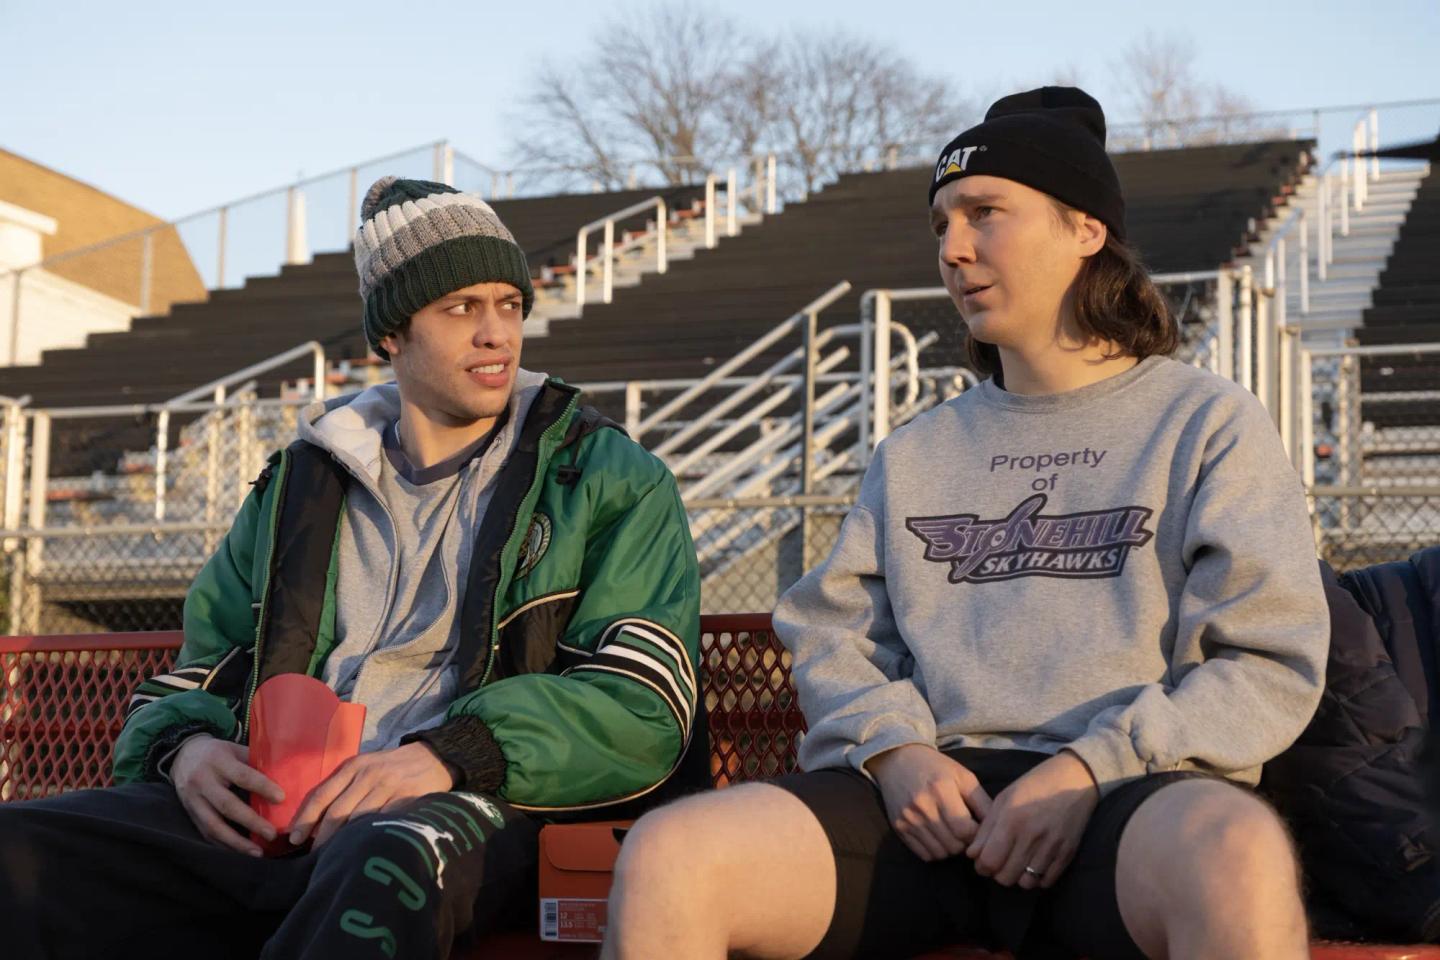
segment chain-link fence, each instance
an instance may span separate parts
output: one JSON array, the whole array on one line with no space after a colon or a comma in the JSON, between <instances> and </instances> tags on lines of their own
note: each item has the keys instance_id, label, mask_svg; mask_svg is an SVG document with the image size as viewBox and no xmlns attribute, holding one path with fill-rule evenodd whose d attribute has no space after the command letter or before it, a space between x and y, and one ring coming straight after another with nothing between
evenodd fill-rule
<instances>
[{"instance_id":1,"label":"chain-link fence","mask_svg":"<svg viewBox=\"0 0 1440 960\"><path fill-rule=\"evenodd\" d=\"M1371 486L1405 488L1440 483L1440 346L1421 344L1375 348L1354 347L1302 351L1301 378L1310 380L1309 390L1301 389L1296 413L1301 431L1310 431L1298 441L1302 471L1313 484L1352 487Z\"/></svg>"},{"instance_id":2,"label":"chain-link fence","mask_svg":"<svg viewBox=\"0 0 1440 960\"><path fill-rule=\"evenodd\" d=\"M1319 556L1341 572L1369 565L1403 560L1418 550L1440 544L1440 486L1433 479L1430 486L1371 488L1315 487L1309 493Z\"/></svg>"},{"instance_id":3,"label":"chain-link fence","mask_svg":"<svg viewBox=\"0 0 1440 960\"><path fill-rule=\"evenodd\" d=\"M849 496L779 498L785 505L760 500L703 502L701 506L691 505L689 514L702 576L702 613L771 611L781 594L807 571L814 568L828 556L838 538L840 525L854 500Z\"/></svg>"},{"instance_id":4,"label":"chain-link fence","mask_svg":"<svg viewBox=\"0 0 1440 960\"><path fill-rule=\"evenodd\" d=\"M3 624L11 635L106 632L179 628L184 596L196 575L219 543L229 525L155 524L99 528L77 527L22 531L10 538L16 545L4 558Z\"/></svg>"}]
</instances>

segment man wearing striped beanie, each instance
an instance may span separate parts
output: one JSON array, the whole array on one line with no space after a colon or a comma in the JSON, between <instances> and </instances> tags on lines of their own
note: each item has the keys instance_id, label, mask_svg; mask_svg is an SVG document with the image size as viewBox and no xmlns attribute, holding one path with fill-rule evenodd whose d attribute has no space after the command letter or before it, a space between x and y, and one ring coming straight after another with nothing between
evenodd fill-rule
<instances>
[{"instance_id":1,"label":"man wearing striped beanie","mask_svg":"<svg viewBox=\"0 0 1440 960\"><path fill-rule=\"evenodd\" d=\"M374 183L363 200L361 213L363 221L355 237L354 250L364 308L364 329L371 347L383 358L390 359L383 340L404 330L415 313L453 291L486 281L510 284L522 295L522 314L528 317L535 298L525 255L492 208L476 195L463 193L444 184L386 176Z\"/></svg>"},{"instance_id":2,"label":"man wearing striped beanie","mask_svg":"<svg viewBox=\"0 0 1440 960\"><path fill-rule=\"evenodd\" d=\"M663 464L581 401L576 388L518 366L533 291L523 252L489 204L441 184L385 177L367 192L354 245L367 341L392 364L396 381L306 408L296 441L274 456L186 599L184 644L174 668L139 685L115 749L115 788L0 807L0 903L0 937L8 957L127 956L162 927L184 930L186 955L232 950L279 957L445 957L461 933L536 922L538 830L546 817L628 819L647 806L709 783L703 700L697 694L699 572L676 482ZM359 754L317 785L291 789L305 798L289 823L271 823L235 796L238 789L280 804L279 786L247 763L252 699L266 680L283 673L306 673L343 700L367 707ZM76 901L89 904L104 923L74 924L67 917ZM78 862L117 865L75 872L58 865Z\"/></svg>"}]
</instances>

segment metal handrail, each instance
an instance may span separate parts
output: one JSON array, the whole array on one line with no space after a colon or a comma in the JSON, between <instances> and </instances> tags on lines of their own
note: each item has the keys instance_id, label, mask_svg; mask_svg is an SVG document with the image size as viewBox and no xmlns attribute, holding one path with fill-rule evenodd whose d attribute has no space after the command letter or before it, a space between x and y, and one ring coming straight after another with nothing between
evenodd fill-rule
<instances>
[{"instance_id":1,"label":"metal handrail","mask_svg":"<svg viewBox=\"0 0 1440 960\"><path fill-rule=\"evenodd\" d=\"M155 484L154 516L157 523L165 520L168 461L168 446L170 419L176 405L188 403L208 393L212 395L217 407L224 405L226 388L293 361L308 353L314 356L314 400L323 401L325 390L325 348L317 341L312 340L179 395L161 406L157 419L156 435Z\"/></svg>"},{"instance_id":2,"label":"metal handrail","mask_svg":"<svg viewBox=\"0 0 1440 960\"><path fill-rule=\"evenodd\" d=\"M719 175L713 172L706 176L705 187L705 247L712 250L717 244L715 211L717 186L719 182ZM725 236L734 237L738 234L737 205L737 175L735 167L730 167L726 174L725 184L727 203Z\"/></svg>"},{"instance_id":3,"label":"metal handrail","mask_svg":"<svg viewBox=\"0 0 1440 960\"><path fill-rule=\"evenodd\" d=\"M703 378L694 385L667 403L639 424L636 431L636 438L662 422L720 381L725 378L797 327L809 316L821 312L850 291L852 285L847 281L842 281L808 304Z\"/></svg>"},{"instance_id":4,"label":"metal handrail","mask_svg":"<svg viewBox=\"0 0 1440 960\"><path fill-rule=\"evenodd\" d=\"M188 403L208 394L213 394L217 389L226 388L288 363L308 353L314 354L314 392L316 401L325 399L325 348L317 341L311 340L278 354L181 394L166 402L165 406Z\"/></svg>"},{"instance_id":5,"label":"metal handrail","mask_svg":"<svg viewBox=\"0 0 1440 960\"><path fill-rule=\"evenodd\" d=\"M656 209L655 231L657 236L657 273L667 273L666 239L668 227L667 203L658 195L634 204L584 225L577 232L575 268L576 305L583 309L586 302L586 290L590 258L588 254L588 237L592 231L603 228L603 252L599 255L602 261L602 302L611 303L613 296L614 226L616 222L652 208Z\"/></svg>"},{"instance_id":6,"label":"metal handrail","mask_svg":"<svg viewBox=\"0 0 1440 960\"><path fill-rule=\"evenodd\" d=\"M803 411L786 418L787 427L754 443L746 450L731 458L724 467L683 491L682 496L703 493L734 477L757 461L763 460L796 439L797 431L802 431L808 412ZM816 400L807 417L812 420L853 400L858 401L852 410L842 415L831 416L816 438L818 442L824 435L847 427L852 417L863 418L869 414L864 405L863 376L849 386L837 385ZM907 357L895 360L892 365L915 369L917 352L937 338L930 333L922 342L910 337L907 344ZM780 456L772 466L772 472L784 471L792 457ZM861 334L864 325L846 325L843 329L850 334Z\"/></svg>"},{"instance_id":7,"label":"metal handrail","mask_svg":"<svg viewBox=\"0 0 1440 960\"><path fill-rule=\"evenodd\" d=\"M0 270L0 276L37 268L42 268L115 245L139 239L162 230L177 228L191 221L212 215L223 215L231 208L261 200L280 196L294 190L364 167L373 166L415 153L427 147L438 150L450 148L444 140L421 145L342 167L320 174L302 178L281 186L264 190L170 220L140 228L81 247L54 254L28 266ZM492 168L466 157L467 161L492 172Z\"/></svg>"},{"instance_id":8,"label":"metal handrail","mask_svg":"<svg viewBox=\"0 0 1440 960\"><path fill-rule=\"evenodd\" d=\"M701 416L654 448L653 452L658 456L663 456L671 452L755 394L772 385L784 383L788 386L795 383L803 383L804 375L781 376L786 371L800 363L804 358L803 346L792 351L755 377L742 378L741 388L719 403L711 407ZM817 339L816 348L822 348L841 330L849 331L849 327L828 329ZM817 382L828 373L830 367L816 372Z\"/></svg>"},{"instance_id":9,"label":"metal handrail","mask_svg":"<svg viewBox=\"0 0 1440 960\"><path fill-rule=\"evenodd\" d=\"M1350 346L1306 348L1304 353L1311 357L1352 356L1405 356L1434 353L1440 353L1440 342L1424 342L1409 344L1391 344L1364 346Z\"/></svg>"}]
</instances>

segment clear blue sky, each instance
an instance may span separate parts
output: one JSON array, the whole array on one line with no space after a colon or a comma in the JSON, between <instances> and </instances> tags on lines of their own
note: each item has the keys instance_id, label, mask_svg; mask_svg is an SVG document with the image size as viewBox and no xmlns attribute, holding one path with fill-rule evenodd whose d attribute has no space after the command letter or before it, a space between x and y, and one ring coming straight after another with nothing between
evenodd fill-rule
<instances>
[{"instance_id":1,"label":"clear blue sky","mask_svg":"<svg viewBox=\"0 0 1440 960\"><path fill-rule=\"evenodd\" d=\"M250 0L237 4L141 1L76 5L45 0L0 0L0 146L83 179L168 219L290 181L443 137L481 161L503 164L519 117L514 109L540 59L575 57L616 7L598 2L323 2ZM1440 96L1435 50L1440 34L1440 4L1433 0L1280 0L1222 5L1128 0L978 3L735 0L721 6L739 20L769 31L842 26L893 45L930 70L954 75L965 89L988 95L1071 73L1104 102L1119 103L1113 65L1120 50L1147 29L1188 34L1198 46L1198 74L1242 92L1262 109ZM1112 105L1112 123L1127 118Z\"/></svg>"}]
</instances>

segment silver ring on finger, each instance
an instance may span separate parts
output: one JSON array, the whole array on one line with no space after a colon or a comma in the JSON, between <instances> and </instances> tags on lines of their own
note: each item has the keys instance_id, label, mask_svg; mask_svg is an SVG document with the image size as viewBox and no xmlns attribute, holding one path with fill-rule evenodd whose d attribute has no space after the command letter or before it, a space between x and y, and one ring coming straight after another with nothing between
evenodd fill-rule
<instances>
[{"instance_id":1,"label":"silver ring on finger","mask_svg":"<svg viewBox=\"0 0 1440 960\"><path fill-rule=\"evenodd\" d=\"M1024 867L1024 873L1033 877L1038 880L1043 878L1043 871L1040 870L1028 865Z\"/></svg>"}]
</instances>

